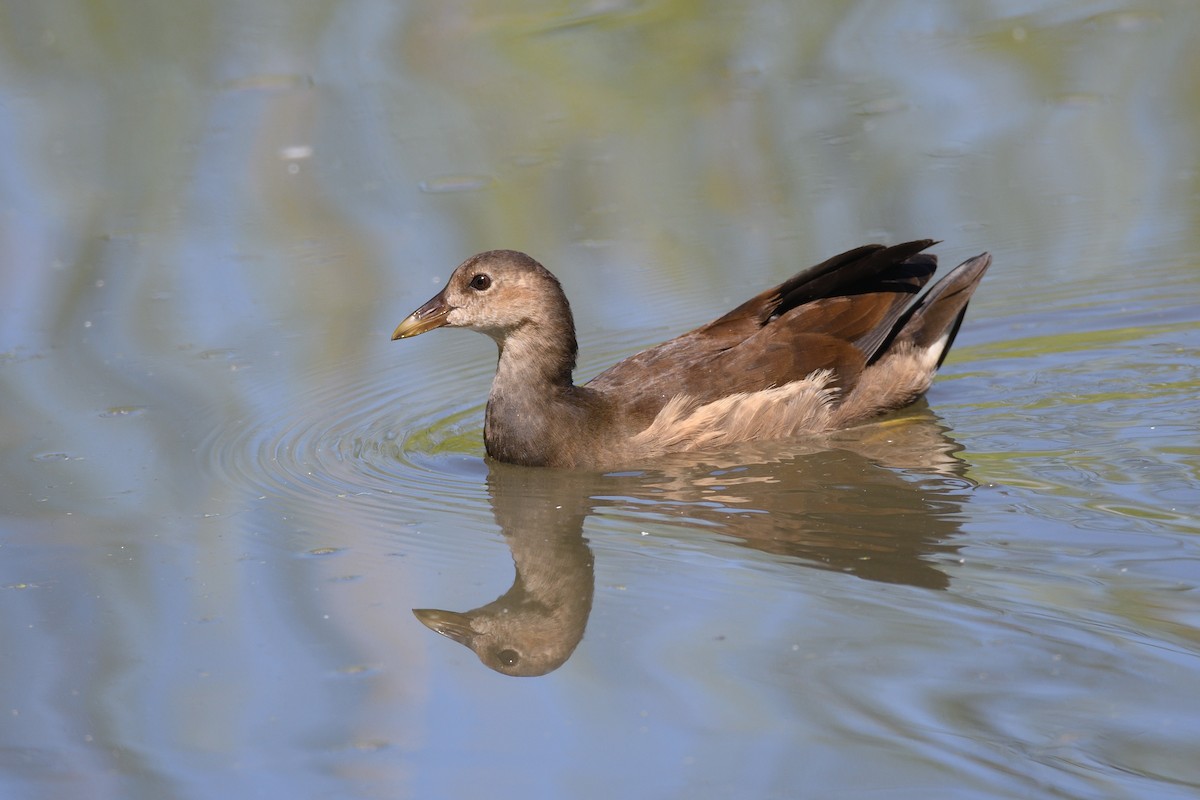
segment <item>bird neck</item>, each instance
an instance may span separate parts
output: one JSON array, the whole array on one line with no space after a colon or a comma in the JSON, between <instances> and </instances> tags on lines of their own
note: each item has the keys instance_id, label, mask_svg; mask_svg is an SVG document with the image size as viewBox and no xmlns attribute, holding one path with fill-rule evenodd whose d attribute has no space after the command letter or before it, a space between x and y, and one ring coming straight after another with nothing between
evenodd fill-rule
<instances>
[{"instance_id":1,"label":"bird neck","mask_svg":"<svg viewBox=\"0 0 1200 800\"><path fill-rule=\"evenodd\" d=\"M498 389L505 393L531 394L544 392L548 389L564 389L573 385L572 375L576 360L577 346L573 328L568 319L566 325L544 325L529 323L511 332L502 340L498 341L499 355L493 393Z\"/></svg>"},{"instance_id":2,"label":"bird neck","mask_svg":"<svg viewBox=\"0 0 1200 800\"><path fill-rule=\"evenodd\" d=\"M498 365L485 412L484 440L488 453L499 460L526 465L545 465L553 462L557 456L556 443L564 430L573 430L578 426L571 421L576 415L579 389L573 386L572 377L576 348L573 330L567 328L549 336L545 330L528 330L523 328L511 333L501 342Z\"/></svg>"}]
</instances>

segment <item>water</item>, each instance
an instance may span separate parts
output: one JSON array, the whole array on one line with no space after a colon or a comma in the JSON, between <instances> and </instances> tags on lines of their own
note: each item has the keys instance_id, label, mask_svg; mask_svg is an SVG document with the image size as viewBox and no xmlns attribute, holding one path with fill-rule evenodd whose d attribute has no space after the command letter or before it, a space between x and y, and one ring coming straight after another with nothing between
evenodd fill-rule
<instances>
[{"instance_id":1,"label":"water","mask_svg":"<svg viewBox=\"0 0 1200 800\"><path fill-rule=\"evenodd\" d=\"M1197 437L1200 343L1197 31L1200 11L1185 3L753 3L736 6L397 4L99 4L57 1L0 11L0 679L0 796L17 798L390 797L1200 798L1200 441ZM528 250L558 273L575 306L584 380L623 356L710 319L795 270L859 243L937 236L944 268L986 249L996 258L928 400L878 424L821 441L745 447L611 475L518 469L484 460L480 428L495 346L471 332L441 331L395 344L387 336L470 253L498 246Z\"/></svg>"}]
</instances>

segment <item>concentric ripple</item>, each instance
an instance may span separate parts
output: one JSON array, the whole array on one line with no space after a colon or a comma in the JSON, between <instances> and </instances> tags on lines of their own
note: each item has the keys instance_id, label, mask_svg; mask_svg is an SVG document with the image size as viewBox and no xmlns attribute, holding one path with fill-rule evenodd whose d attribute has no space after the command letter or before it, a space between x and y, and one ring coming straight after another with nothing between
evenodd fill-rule
<instances>
[{"instance_id":1,"label":"concentric ripple","mask_svg":"<svg viewBox=\"0 0 1200 800\"><path fill-rule=\"evenodd\" d=\"M206 467L224 480L257 496L298 499L336 516L350 499L357 510L395 522L398 510L442 509L457 501L482 506L484 466L480 433L480 404L437 405L447 397L460 397L446 379L435 374L416 382L399 381L394 373L373 369L365 363L340 362L336 366L253 385L239 398L247 410L215 431L200 451Z\"/></svg>"}]
</instances>

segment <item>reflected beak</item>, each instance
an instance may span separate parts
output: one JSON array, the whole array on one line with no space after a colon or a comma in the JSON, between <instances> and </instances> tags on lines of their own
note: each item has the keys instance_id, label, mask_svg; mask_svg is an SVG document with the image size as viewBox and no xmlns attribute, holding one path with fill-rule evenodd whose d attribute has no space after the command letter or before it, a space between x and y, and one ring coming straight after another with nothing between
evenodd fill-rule
<instances>
[{"instance_id":1,"label":"reflected beak","mask_svg":"<svg viewBox=\"0 0 1200 800\"><path fill-rule=\"evenodd\" d=\"M459 643L470 646L470 640L476 636L476 632L470 624L470 619L467 615L456 612L433 609L414 609L413 612L419 621L430 629Z\"/></svg>"},{"instance_id":2,"label":"reflected beak","mask_svg":"<svg viewBox=\"0 0 1200 800\"><path fill-rule=\"evenodd\" d=\"M391 339L395 340L415 336L446 324L446 317L453 308L446 301L443 293L439 293L411 314L399 324L393 333Z\"/></svg>"}]
</instances>

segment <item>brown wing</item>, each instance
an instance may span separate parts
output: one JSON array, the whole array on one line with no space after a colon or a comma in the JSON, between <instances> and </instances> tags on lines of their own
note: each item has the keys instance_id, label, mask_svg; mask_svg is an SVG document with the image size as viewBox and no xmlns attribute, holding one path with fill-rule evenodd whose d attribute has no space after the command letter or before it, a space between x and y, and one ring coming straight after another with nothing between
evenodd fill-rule
<instances>
[{"instance_id":1,"label":"brown wing","mask_svg":"<svg viewBox=\"0 0 1200 800\"><path fill-rule=\"evenodd\" d=\"M742 333L741 339L752 333L748 326L759 327L795 308L820 299L880 292L910 295L920 290L936 268L936 256L917 254L935 244L934 240L919 240L889 247L876 244L866 245L841 254L799 273L780 285L762 293L697 331L715 335Z\"/></svg>"},{"instance_id":2,"label":"brown wing","mask_svg":"<svg viewBox=\"0 0 1200 800\"><path fill-rule=\"evenodd\" d=\"M934 242L925 239L891 247L869 244L825 261L762 293L709 324L626 359L594 378L586 387L622 398L620 403L638 416L652 415L671 397L684 393L706 401L736 392L755 391L801 379L820 369L833 369L836 383L848 390L880 345L892 335L893 326L936 269L936 257L919 253Z\"/></svg>"}]
</instances>

